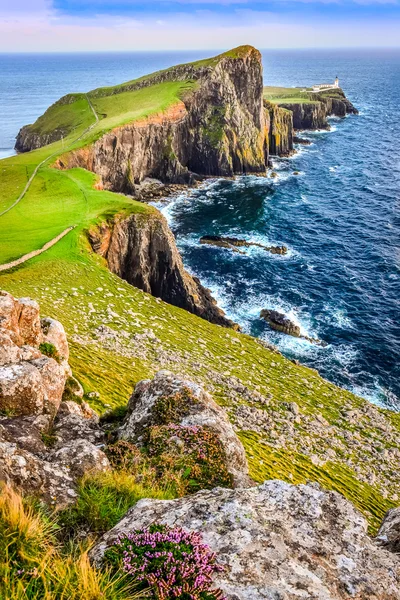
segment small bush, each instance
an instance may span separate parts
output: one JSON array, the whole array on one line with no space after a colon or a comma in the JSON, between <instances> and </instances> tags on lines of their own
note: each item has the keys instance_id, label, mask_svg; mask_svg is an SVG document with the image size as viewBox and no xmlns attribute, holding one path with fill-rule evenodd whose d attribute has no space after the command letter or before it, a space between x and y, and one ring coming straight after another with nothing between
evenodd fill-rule
<instances>
[{"instance_id":1,"label":"small bush","mask_svg":"<svg viewBox=\"0 0 400 600\"><path fill-rule=\"evenodd\" d=\"M57 349L54 344L53 344L49 342L44 342L39 345L39 349L41 353L48 357L53 359L60 363L61 362L61 358Z\"/></svg>"},{"instance_id":2,"label":"small bush","mask_svg":"<svg viewBox=\"0 0 400 600\"><path fill-rule=\"evenodd\" d=\"M149 429L146 447L151 465L156 467L160 477L164 477L166 471L178 473L180 477L185 483L186 493L191 493L203 489L210 489L217 486L232 487L232 477L226 466L226 455L222 443L214 432L204 427L171 425L155 426Z\"/></svg>"},{"instance_id":3,"label":"small bush","mask_svg":"<svg viewBox=\"0 0 400 600\"><path fill-rule=\"evenodd\" d=\"M188 414L191 404L192 406L195 402L192 391L188 388L184 388L183 391L170 396L162 396L156 401L152 409L155 424L160 425L166 425L170 423L178 423L182 418Z\"/></svg>"},{"instance_id":4,"label":"small bush","mask_svg":"<svg viewBox=\"0 0 400 600\"><path fill-rule=\"evenodd\" d=\"M119 470L123 470L131 472L137 470L140 464L143 464L144 457L136 445L126 440L120 440L115 443L109 445L105 448L105 452L113 468Z\"/></svg>"},{"instance_id":5,"label":"small bush","mask_svg":"<svg viewBox=\"0 0 400 600\"><path fill-rule=\"evenodd\" d=\"M223 571L223 567L217 564L215 555L207 545L203 544L200 534L196 532L187 532L180 528L172 528L160 525L152 525L149 529L139 530L119 537L114 544L105 554L105 561L116 570L122 570L131 576L139 585L139 589L145 590L150 588L153 598L160 600L176 599L181 600L223 600L223 595L221 589L212 590L212 578L214 574Z\"/></svg>"}]
</instances>

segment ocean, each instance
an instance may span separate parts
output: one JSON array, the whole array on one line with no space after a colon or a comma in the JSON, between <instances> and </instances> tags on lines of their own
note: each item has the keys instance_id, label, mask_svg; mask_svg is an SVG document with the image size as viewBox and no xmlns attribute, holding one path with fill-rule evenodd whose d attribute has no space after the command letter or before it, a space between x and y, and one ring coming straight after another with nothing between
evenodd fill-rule
<instances>
[{"instance_id":1,"label":"ocean","mask_svg":"<svg viewBox=\"0 0 400 600\"><path fill-rule=\"evenodd\" d=\"M338 75L341 86L361 114L343 119L331 119L331 131L302 133L312 144L298 147L293 158L273 158L273 168L279 176L275 179L246 176L231 180L211 180L199 188L160 206L174 232L187 269L198 276L212 291L220 306L249 333L276 345L283 354L319 370L322 376L380 405L400 410L400 317L399 313L400 291L400 120L398 110L400 99L400 50L273 50L263 51L265 85L304 86L332 80ZM53 102L66 93L119 83L171 65L204 57L208 53L200 52L0 55L0 158L12 154L16 134L22 125L32 122ZM200 245L199 238L205 234L230 235L268 245L285 245L290 249L286 256L272 255L254 246L241 255L222 248ZM303 334L326 341L325 347L272 331L258 316L262 308L272 308L285 313L300 326Z\"/></svg>"}]
</instances>

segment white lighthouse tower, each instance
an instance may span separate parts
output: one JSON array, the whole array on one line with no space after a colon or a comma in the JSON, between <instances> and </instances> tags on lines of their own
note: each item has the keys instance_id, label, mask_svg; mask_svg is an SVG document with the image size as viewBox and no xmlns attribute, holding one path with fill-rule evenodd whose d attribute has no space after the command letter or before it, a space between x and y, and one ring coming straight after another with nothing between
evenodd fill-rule
<instances>
[{"instance_id":1,"label":"white lighthouse tower","mask_svg":"<svg viewBox=\"0 0 400 600\"><path fill-rule=\"evenodd\" d=\"M337 75L335 79L334 86L335 88L339 88L339 80Z\"/></svg>"}]
</instances>

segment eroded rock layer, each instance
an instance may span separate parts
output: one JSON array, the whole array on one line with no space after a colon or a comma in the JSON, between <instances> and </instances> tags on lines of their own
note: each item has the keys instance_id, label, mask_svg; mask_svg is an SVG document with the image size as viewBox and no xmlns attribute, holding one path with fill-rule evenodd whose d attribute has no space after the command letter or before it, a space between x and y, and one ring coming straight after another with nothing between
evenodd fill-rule
<instances>
[{"instance_id":1,"label":"eroded rock layer","mask_svg":"<svg viewBox=\"0 0 400 600\"><path fill-rule=\"evenodd\" d=\"M112 223L104 223L89 234L93 249L105 258L111 271L129 283L169 303L179 307L219 325L238 328L233 322L226 318L222 310L218 307L209 290L203 287L198 279L192 276L185 270L172 233L165 219L157 210L150 214L134 214L127 218L116 220Z\"/></svg>"}]
</instances>

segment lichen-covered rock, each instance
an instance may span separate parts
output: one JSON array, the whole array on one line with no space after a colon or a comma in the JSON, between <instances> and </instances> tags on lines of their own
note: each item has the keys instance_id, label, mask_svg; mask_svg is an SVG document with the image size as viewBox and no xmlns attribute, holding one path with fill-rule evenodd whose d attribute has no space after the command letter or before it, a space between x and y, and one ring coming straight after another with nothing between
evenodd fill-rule
<instances>
[{"instance_id":1,"label":"lichen-covered rock","mask_svg":"<svg viewBox=\"0 0 400 600\"><path fill-rule=\"evenodd\" d=\"M50 319L46 327L48 331L44 334L42 330L38 303L28 298L16 299L10 294L4 291L0 291L0 410L14 416L19 415L35 415L45 413L54 417L58 409L63 392L67 373L69 368L66 359L62 365L48 356L43 355L40 350L43 341L54 342L56 349L60 348L68 359L68 345L62 325L56 321ZM45 338L49 330L51 334L50 338Z\"/></svg>"},{"instance_id":2,"label":"lichen-covered rock","mask_svg":"<svg viewBox=\"0 0 400 600\"><path fill-rule=\"evenodd\" d=\"M400 555L400 507L395 507L397 508L390 509L385 516L380 528L376 539L378 543L390 551Z\"/></svg>"},{"instance_id":3,"label":"lichen-covered rock","mask_svg":"<svg viewBox=\"0 0 400 600\"><path fill-rule=\"evenodd\" d=\"M34 346L38 347L41 341L41 333L39 311L39 305L33 300L26 298L18 300L4 290L0 290L0 331L9 335L14 343L19 346L26 345Z\"/></svg>"},{"instance_id":4,"label":"lichen-covered rock","mask_svg":"<svg viewBox=\"0 0 400 600\"><path fill-rule=\"evenodd\" d=\"M66 334L63 326L58 320L47 317L40 320L41 329L43 336L43 341L54 345L62 361L68 361L69 357L69 349Z\"/></svg>"},{"instance_id":5,"label":"lichen-covered rock","mask_svg":"<svg viewBox=\"0 0 400 600\"><path fill-rule=\"evenodd\" d=\"M70 442L61 448L51 453L50 460L68 471L75 481L83 477L85 474L92 475L108 471L111 467L108 459L104 452L86 439L77 439Z\"/></svg>"},{"instance_id":6,"label":"lichen-covered rock","mask_svg":"<svg viewBox=\"0 0 400 600\"><path fill-rule=\"evenodd\" d=\"M159 371L153 380L145 380L138 383L129 401L127 417L119 431L119 439L127 439L139 443L148 429L157 424L205 427L215 433L222 445L226 458L226 467L233 478L234 486L249 485L248 467L244 449L231 424L224 410L216 404L209 394L204 391L200 386L190 381L179 378L168 371Z\"/></svg>"},{"instance_id":7,"label":"lichen-covered rock","mask_svg":"<svg viewBox=\"0 0 400 600\"><path fill-rule=\"evenodd\" d=\"M350 600L400 600L400 563L397 558L374 544L367 534L367 523L351 504L337 493L324 491L317 486L305 485L294 486L280 481L269 481L256 488L233 490L219 488L176 500L166 501L145 499L138 502L115 527L104 536L91 552L92 561L100 564L105 551L120 535L158 523L200 532L204 541L217 555L218 562L225 566L225 570L214 577L214 586L221 588L227 600Z\"/></svg>"},{"instance_id":8,"label":"lichen-covered rock","mask_svg":"<svg viewBox=\"0 0 400 600\"><path fill-rule=\"evenodd\" d=\"M56 437L55 447L60 448L72 441L78 439L84 439L94 444L98 445L104 443L104 433L99 427L99 417L87 403L78 404L72 401L62 402L59 410L54 421L53 432Z\"/></svg>"},{"instance_id":9,"label":"lichen-covered rock","mask_svg":"<svg viewBox=\"0 0 400 600\"><path fill-rule=\"evenodd\" d=\"M39 304L35 301L29 298L22 298L18 300L20 308L19 321L19 334L24 345L36 347L42 342L42 333L40 319L40 313Z\"/></svg>"},{"instance_id":10,"label":"lichen-covered rock","mask_svg":"<svg viewBox=\"0 0 400 600\"><path fill-rule=\"evenodd\" d=\"M74 482L67 469L63 466L43 459L21 448L17 444L8 442L0 442L0 480L26 494L40 497L50 504L59 507L66 506L75 500L77 496Z\"/></svg>"},{"instance_id":11,"label":"lichen-covered rock","mask_svg":"<svg viewBox=\"0 0 400 600\"><path fill-rule=\"evenodd\" d=\"M0 441L5 441L17 444L18 448L25 450L34 454L40 455L46 453L46 447L43 441L43 434L50 430L50 416L41 414L37 416L29 416L12 418L0 417Z\"/></svg>"},{"instance_id":12,"label":"lichen-covered rock","mask_svg":"<svg viewBox=\"0 0 400 600\"><path fill-rule=\"evenodd\" d=\"M60 404L65 382L65 373L63 368L53 359L43 356L32 361L24 361L0 367L0 410L16 415L28 415L46 413L54 416Z\"/></svg>"}]
</instances>

